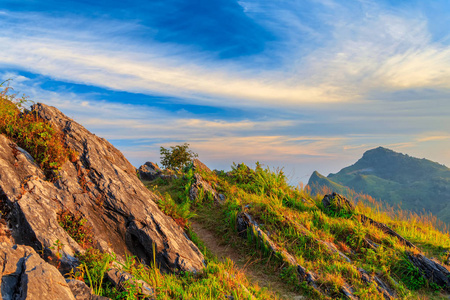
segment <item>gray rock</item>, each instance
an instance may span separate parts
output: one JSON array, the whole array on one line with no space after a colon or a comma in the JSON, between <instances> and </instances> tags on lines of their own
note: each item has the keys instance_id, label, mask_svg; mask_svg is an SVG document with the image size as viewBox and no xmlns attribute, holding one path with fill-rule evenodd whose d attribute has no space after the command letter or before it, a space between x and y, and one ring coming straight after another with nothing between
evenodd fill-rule
<instances>
[{"instance_id":1,"label":"gray rock","mask_svg":"<svg viewBox=\"0 0 450 300\"><path fill-rule=\"evenodd\" d=\"M362 280L368 284L372 283L376 286L378 291L381 292L386 300L394 299L395 297L395 293L393 289L392 289L377 276L369 274L369 273L362 268L359 268L358 270L360 274Z\"/></svg>"},{"instance_id":2,"label":"gray rock","mask_svg":"<svg viewBox=\"0 0 450 300\"><path fill-rule=\"evenodd\" d=\"M79 280L71 279L67 279L66 281L74 296L76 300L110 300L110 298L96 295L92 293L92 289L87 286L85 282Z\"/></svg>"},{"instance_id":3,"label":"gray rock","mask_svg":"<svg viewBox=\"0 0 450 300\"><path fill-rule=\"evenodd\" d=\"M202 254L173 220L162 213L156 205L157 196L148 190L136 176L135 169L118 150L105 140L96 136L77 123L67 117L55 108L40 104L36 104L31 108L37 115L49 121L63 132L66 144L80 154L79 160L65 163L59 172L59 178L54 183L46 181L43 173L27 155L19 153L16 158L10 146L11 141L0 134L0 187L10 211L8 218L14 239L17 243L29 245L47 255L69 257L83 249L58 225L57 214L64 210L78 213L86 219L94 234L96 245L100 245L103 251L114 252L121 256L131 252L147 263L153 260L153 246L158 265L165 271L200 271L204 266ZM58 239L62 243L60 249L50 249Z\"/></svg>"},{"instance_id":4,"label":"gray rock","mask_svg":"<svg viewBox=\"0 0 450 300\"><path fill-rule=\"evenodd\" d=\"M198 159L194 159L193 162L193 169L196 171L200 171L206 173L211 173L211 170L204 164Z\"/></svg>"},{"instance_id":5,"label":"gray rock","mask_svg":"<svg viewBox=\"0 0 450 300\"><path fill-rule=\"evenodd\" d=\"M330 210L334 210L337 212L343 211L348 212L352 212L356 211L352 203L344 197L338 194L334 193L326 195L325 195L322 201L323 206L327 209Z\"/></svg>"},{"instance_id":6,"label":"gray rock","mask_svg":"<svg viewBox=\"0 0 450 300\"><path fill-rule=\"evenodd\" d=\"M141 280L137 280L130 274L126 272L118 270L119 269L111 268L107 273L108 278L114 285L118 290L127 290L127 285L135 286L137 289L140 295L144 296L147 299L155 299L155 295L154 291L145 281Z\"/></svg>"},{"instance_id":7,"label":"gray rock","mask_svg":"<svg viewBox=\"0 0 450 300\"><path fill-rule=\"evenodd\" d=\"M20 300L25 299L29 300L54 299L75 300L75 299L69 287L60 272L54 267L46 262L30 247L19 245L11 246L3 242L0 246L0 263L3 267L1 271L1 295L3 300Z\"/></svg>"},{"instance_id":8,"label":"gray rock","mask_svg":"<svg viewBox=\"0 0 450 300\"><path fill-rule=\"evenodd\" d=\"M162 173L161 169L154 163L152 162L147 162L143 165L141 165L138 171L139 173L140 179L144 180L148 180L151 181L159 177Z\"/></svg>"},{"instance_id":9,"label":"gray rock","mask_svg":"<svg viewBox=\"0 0 450 300\"><path fill-rule=\"evenodd\" d=\"M320 287L320 285L317 281L317 275L300 265L297 261L295 257L285 250L277 246L277 244L271 240L267 233L266 234L247 212L242 212L237 215L236 224L238 233L242 238L247 238L247 233L248 231L253 233L252 239L260 239L255 243L258 245L265 244L264 249L269 249L270 252L281 259L283 263L296 269L299 280L307 282L317 293L326 296L325 292ZM351 260L337 249L335 245L330 242L325 242L320 240L316 240L320 243L324 245L328 248L330 253L338 253L341 258L351 263ZM349 286L346 282L340 291L345 298L353 300L358 299L350 285ZM307 234L307 229L298 223L298 232L305 234Z\"/></svg>"},{"instance_id":10,"label":"gray rock","mask_svg":"<svg viewBox=\"0 0 450 300\"><path fill-rule=\"evenodd\" d=\"M305 281L320 294L324 293L319 289L318 284L316 281L316 275L297 263L296 258L283 249L279 248L259 226L252 218L247 212L242 212L237 215L236 224L238 233L241 237L246 238L247 236L247 230L249 229L256 235L252 237L260 240L256 244L265 244L269 251L277 257L280 257L284 263L285 263L289 266L293 267L297 270L298 276L300 281Z\"/></svg>"},{"instance_id":11,"label":"gray rock","mask_svg":"<svg viewBox=\"0 0 450 300\"><path fill-rule=\"evenodd\" d=\"M432 282L443 288L445 291L450 292L450 272L443 266L439 263L435 261L428 258L421 254L407 253L409 259L414 266L418 268L424 278L431 282Z\"/></svg>"},{"instance_id":12,"label":"gray rock","mask_svg":"<svg viewBox=\"0 0 450 300\"><path fill-rule=\"evenodd\" d=\"M333 252L338 254L341 258L350 263L352 262L350 258L345 255L345 254L338 250L334 243L330 242L324 241L319 240L319 242L327 247L330 252Z\"/></svg>"},{"instance_id":13,"label":"gray rock","mask_svg":"<svg viewBox=\"0 0 450 300\"><path fill-rule=\"evenodd\" d=\"M87 286L85 282L79 280L71 279L66 279L66 282L71 290L76 300L91 300L92 296L92 292L91 288Z\"/></svg>"},{"instance_id":14,"label":"gray rock","mask_svg":"<svg viewBox=\"0 0 450 300\"><path fill-rule=\"evenodd\" d=\"M383 231L383 232L396 238L401 242L407 246L411 248L416 248L416 246L406 239L404 238L385 224L375 221L372 219L364 215L359 215L359 220L360 220L362 224L369 224ZM376 243L372 246L375 247Z\"/></svg>"},{"instance_id":15,"label":"gray rock","mask_svg":"<svg viewBox=\"0 0 450 300\"><path fill-rule=\"evenodd\" d=\"M196 173L194 175L194 180L191 186L189 194L189 197L191 201L196 201L199 195L201 189L205 194L209 193L211 194L215 203L220 205L224 203L225 199L225 197L223 194L219 194L208 182L204 180L200 174Z\"/></svg>"}]
</instances>

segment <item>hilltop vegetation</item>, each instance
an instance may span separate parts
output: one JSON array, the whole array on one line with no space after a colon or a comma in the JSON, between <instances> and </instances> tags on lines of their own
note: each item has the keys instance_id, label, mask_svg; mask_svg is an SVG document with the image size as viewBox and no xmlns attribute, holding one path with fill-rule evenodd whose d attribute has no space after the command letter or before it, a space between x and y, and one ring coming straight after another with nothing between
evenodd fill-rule
<instances>
[{"instance_id":1,"label":"hilltop vegetation","mask_svg":"<svg viewBox=\"0 0 450 300\"><path fill-rule=\"evenodd\" d=\"M353 191L366 194L392 206L397 206L401 204L401 208L418 213L425 211L431 213L448 224L450 220L450 202L442 200L448 198L450 191L450 169L444 166L426 159L418 159L380 147L365 152L362 158L354 164L326 177L315 171L308 182L313 194L321 191L325 186L346 195L351 195Z\"/></svg>"},{"instance_id":2,"label":"hilltop vegetation","mask_svg":"<svg viewBox=\"0 0 450 300\"><path fill-rule=\"evenodd\" d=\"M208 172L190 169L181 178L170 181L158 179L147 183L150 188L161 193L163 201L159 204L176 219L184 217L209 225L227 244L240 249L244 248L260 261L254 265L265 266L268 272L286 282L290 289L301 295L319 299L351 298L370 299L385 299L386 293L375 281L367 283L364 273L375 276L386 285L394 298L408 299L427 298L442 298L445 288L425 279L420 271L411 262L408 255L422 253L430 257L436 257L443 265L447 260L447 251L450 247L450 236L437 230L431 224L417 219L406 219L403 213L394 218L378 210L376 201L370 207L360 202L353 208L345 210L326 208L322 201L323 195L311 196L307 191L288 185L283 171L273 171L258 164L254 170L241 164L232 166L232 172ZM388 233L368 222L361 215L385 224L397 232L407 243L394 235ZM256 226L248 226L244 233L239 230L242 215L250 216ZM300 275L294 265L299 265L315 279L312 283ZM189 198L187 192L200 181L201 187L195 198ZM296 261L292 266L287 263L292 258ZM221 201L216 192L227 200ZM189 232L189 222L184 222Z\"/></svg>"},{"instance_id":3,"label":"hilltop vegetation","mask_svg":"<svg viewBox=\"0 0 450 300\"><path fill-rule=\"evenodd\" d=\"M176 171L159 172L156 179L144 182L146 188L138 181L134 169L112 145L90 133L55 109L40 105L41 112L21 110L20 104L4 93L0 95L2 119L0 141L0 171L1 237L4 242L14 236L24 241L30 231L35 249L43 259L57 267L69 282L81 279L94 294L116 299L291 299L293 294L315 299L445 299L450 291L450 274L448 270L450 243L450 234L436 229L430 220L400 211L384 211L379 203L370 198L358 201L363 196L344 198L338 195L312 194L307 190L289 185L282 170L271 170L258 163L254 169L242 164L231 166L231 172L211 171L197 160ZM219 259L213 248L208 248L194 222L212 231L218 241L245 258L244 264L231 258ZM54 177L49 182L28 157L19 153L14 143L21 145L30 152L41 168L50 170ZM49 122L42 116L53 116L62 123L70 134L65 135L60 124ZM263 272L268 280L248 279L246 274ZM71 149L69 144L83 154L70 160ZM0 251L16 249L2 242ZM58 137L56 145L49 142L48 134ZM17 294L19 279L9 292ZM8 224L14 233L9 235L3 225ZM5 260L9 268L21 264ZM62 150L62 156L48 154ZM121 280L113 280L118 273ZM333 189L344 187L336 184Z\"/></svg>"}]
</instances>

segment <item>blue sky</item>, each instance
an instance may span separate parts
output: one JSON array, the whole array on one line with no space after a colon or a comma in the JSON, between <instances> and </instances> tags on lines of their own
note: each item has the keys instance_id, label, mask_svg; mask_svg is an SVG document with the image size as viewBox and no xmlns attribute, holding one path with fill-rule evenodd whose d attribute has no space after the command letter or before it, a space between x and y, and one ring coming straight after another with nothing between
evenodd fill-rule
<instances>
[{"instance_id":1,"label":"blue sky","mask_svg":"<svg viewBox=\"0 0 450 300\"><path fill-rule=\"evenodd\" d=\"M187 142L211 168L229 169L232 162L261 163L275 167L284 167L292 183L305 182L315 169L326 175L354 162L367 150L381 145L414 156L428 158L450 167L450 64L450 3L446 1L336 1L332 0L290 1L173 0L159 1L78 1L0 0L0 78L13 78L12 86L35 101L55 106L93 132L110 140L136 167L148 160L159 162L159 147Z\"/></svg>"}]
</instances>

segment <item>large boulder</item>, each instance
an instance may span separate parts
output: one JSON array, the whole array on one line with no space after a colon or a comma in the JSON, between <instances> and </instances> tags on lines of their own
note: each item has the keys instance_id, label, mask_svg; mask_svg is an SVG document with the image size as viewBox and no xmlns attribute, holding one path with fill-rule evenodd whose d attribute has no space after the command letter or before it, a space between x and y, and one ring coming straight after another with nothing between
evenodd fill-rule
<instances>
[{"instance_id":1,"label":"large boulder","mask_svg":"<svg viewBox=\"0 0 450 300\"><path fill-rule=\"evenodd\" d=\"M0 246L0 265L2 265L1 271L1 296L3 300L20 300L25 299L29 300L56 299L75 300L70 288L61 274L55 267L47 263L30 247L19 245L12 246L3 242Z\"/></svg>"},{"instance_id":2,"label":"large boulder","mask_svg":"<svg viewBox=\"0 0 450 300\"><path fill-rule=\"evenodd\" d=\"M87 225L91 227L95 238L95 246L102 251L113 252L122 255L129 253L136 255L140 260L148 264L152 263L155 253L156 263L165 271L198 271L204 267L203 256L196 246L188 239L182 230L172 219L161 212L155 203L158 198L144 186L136 175L135 169L116 148L107 141L94 135L79 124L70 119L55 108L36 103L31 110L40 117L49 121L64 134L66 144L79 153L79 159L74 162L67 161L59 172L59 178L54 182L47 182L44 174L28 155L22 152L17 155L17 146L4 136L0 135L0 195L6 204L13 237L17 243L29 245L47 255L62 256L70 261L74 254L82 249L66 232L58 223L58 214L65 210L80 215L87 220ZM60 247L52 247L56 241L60 243Z\"/></svg>"},{"instance_id":3,"label":"large boulder","mask_svg":"<svg viewBox=\"0 0 450 300\"><path fill-rule=\"evenodd\" d=\"M146 162L143 166L142 164L138 170L139 174L139 175L142 180L147 180L151 181L154 180L159 177L162 173L162 171L155 163L151 162Z\"/></svg>"}]
</instances>

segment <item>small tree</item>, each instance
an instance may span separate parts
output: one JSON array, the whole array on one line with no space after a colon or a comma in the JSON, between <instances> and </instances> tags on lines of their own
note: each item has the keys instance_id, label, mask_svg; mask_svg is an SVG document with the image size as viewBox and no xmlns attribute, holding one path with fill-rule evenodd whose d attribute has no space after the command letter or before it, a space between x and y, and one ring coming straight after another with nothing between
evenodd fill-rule
<instances>
[{"instance_id":1,"label":"small tree","mask_svg":"<svg viewBox=\"0 0 450 300\"><path fill-rule=\"evenodd\" d=\"M160 147L161 163L165 168L176 170L180 170L192 162L194 158L198 157L198 154L193 152L194 151L189 150L189 143L185 143L182 145L171 146L169 150L168 148Z\"/></svg>"}]
</instances>

